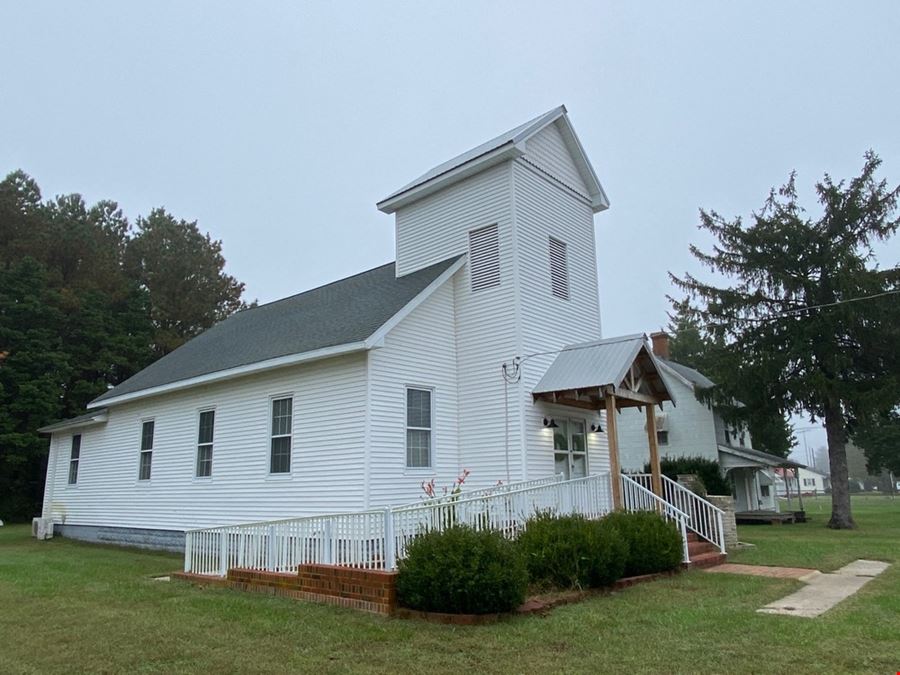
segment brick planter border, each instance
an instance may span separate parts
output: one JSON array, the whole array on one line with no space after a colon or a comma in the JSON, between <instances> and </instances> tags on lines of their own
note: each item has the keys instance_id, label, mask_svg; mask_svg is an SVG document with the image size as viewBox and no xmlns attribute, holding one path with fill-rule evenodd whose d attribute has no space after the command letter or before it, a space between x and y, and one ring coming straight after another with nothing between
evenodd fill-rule
<instances>
[{"instance_id":1,"label":"brick planter border","mask_svg":"<svg viewBox=\"0 0 900 675\"><path fill-rule=\"evenodd\" d=\"M455 614L415 610L398 606L396 594L396 573L379 570L367 570L329 565L301 565L296 573L283 573L237 568L229 570L226 579L173 571L172 578L190 582L201 587L220 587L333 605L399 618L454 625L480 625L496 623L512 617L546 613L556 607L603 595L642 583L672 576L681 571L676 570L619 579L608 588L563 592L549 599L531 598L513 612L482 614Z\"/></svg>"}]
</instances>

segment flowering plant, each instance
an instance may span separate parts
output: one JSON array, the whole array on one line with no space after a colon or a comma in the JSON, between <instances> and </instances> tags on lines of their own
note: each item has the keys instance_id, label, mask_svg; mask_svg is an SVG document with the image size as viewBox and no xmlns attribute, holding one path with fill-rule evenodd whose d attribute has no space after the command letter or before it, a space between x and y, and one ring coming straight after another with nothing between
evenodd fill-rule
<instances>
[{"instance_id":1,"label":"flowering plant","mask_svg":"<svg viewBox=\"0 0 900 675\"><path fill-rule=\"evenodd\" d=\"M452 487L445 486L441 488L441 496L446 496L457 497L462 491L462 487L470 474L470 470L464 469L462 473L455 479ZM437 495L436 482L433 477L430 481L422 481L421 487L427 499L434 499Z\"/></svg>"}]
</instances>

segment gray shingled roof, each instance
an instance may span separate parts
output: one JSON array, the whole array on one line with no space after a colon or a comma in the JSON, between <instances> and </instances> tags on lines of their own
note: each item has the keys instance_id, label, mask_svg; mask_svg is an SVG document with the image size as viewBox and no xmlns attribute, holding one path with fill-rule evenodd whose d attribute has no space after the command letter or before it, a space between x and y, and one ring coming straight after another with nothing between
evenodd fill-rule
<instances>
[{"instance_id":1,"label":"gray shingled roof","mask_svg":"<svg viewBox=\"0 0 900 675\"><path fill-rule=\"evenodd\" d=\"M472 149L436 166L401 188L381 200L380 204L433 179L479 157L508 144L514 144L524 137L528 136L533 130L543 128L551 120L555 119L567 111L564 106L559 106Z\"/></svg>"},{"instance_id":2,"label":"gray shingled roof","mask_svg":"<svg viewBox=\"0 0 900 675\"><path fill-rule=\"evenodd\" d=\"M736 456L749 458L758 461L763 464L769 466L793 468L807 468L806 466L790 459L770 454L756 449L719 444L718 451Z\"/></svg>"},{"instance_id":3,"label":"gray shingled roof","mask_svg":"<svg viewBox=\"0 0 900 675\"><path fill-rule=\"evenodd\" d=\"M280 357L304 353L324 348L364 341L456 262L460 255L399 278L395 277L395 262L290 297L241 311L222 321L94 400L93 404L126 394Z\"/></svg>"},{"instance_id":4,"label":"gray shingled roof","mask_svg":"<svg viewBox=\"0 0 900 675\"><path fill-rule=\"evenodd\" d=\"M716 386L714 382L698 371L694 369L670 360L657 356L656 358L664 364L695 385L703 389L711 388Z\"/></svg>"}]
</instances>

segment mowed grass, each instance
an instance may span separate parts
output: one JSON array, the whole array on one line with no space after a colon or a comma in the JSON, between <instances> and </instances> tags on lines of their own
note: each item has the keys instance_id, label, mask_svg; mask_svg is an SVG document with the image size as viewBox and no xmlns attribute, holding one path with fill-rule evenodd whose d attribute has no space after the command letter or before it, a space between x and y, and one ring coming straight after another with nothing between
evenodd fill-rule
<instances>
[{"instance_id":1,"label":"mowed grass","mask_svg":"<svg viewBox=\"0 0 900 675\"><path fill-rule=\"evenodd\" d=\"M394 672L411 673L476 672L794 672L895 672L900 669L900 565L895 565L856 595L818 620L756 614L755 609L800 587L800 582L694 571L557 609L545 617L520 617L489 626L454 627L391 619L302 602L151 579L181 566L177 556L82 544L62 539L36 543L24 526L0 528L0 673L94 672ZM742 527L740 538L758 545L732 557L737 562L810 566L832 569L859 557L900 562L900 501L872 497L854 499L860 530L851 533L826 531L827 510L805 525Z\"/></svg>"}]
</instances>

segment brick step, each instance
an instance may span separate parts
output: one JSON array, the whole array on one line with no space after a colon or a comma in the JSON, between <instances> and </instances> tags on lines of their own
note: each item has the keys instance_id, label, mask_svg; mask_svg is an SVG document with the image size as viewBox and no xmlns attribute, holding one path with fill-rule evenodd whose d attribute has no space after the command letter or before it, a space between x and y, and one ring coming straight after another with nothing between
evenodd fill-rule
<instances>
[{"instance_id":1,"label":"brick step","mask_svg":"<svg viewBox=\"0 0 900 675\"><path fill-rule=\"evenodd\" d=\"M688 542L692 542L703 541L696 533L691 531L687 533L687 538Z\"/></svg>"},{"instance_id":2,"label":"brick step","mask_svg":"<svg viewBox=\"0 0 900 675\"><path fill-rule=\"evenodd\" d=\"M688 549L689 553L692 558L696 555L712 552L719 552L719 548L715 545L709 542L703 541L688 541Z\"/></svg>"},{"instance_id":3,"label":"brick step","mask_svg":"<svg viewBox=\"0 0 900 675\"><path fill-rule=\"evenodd\" d=\"M691 561L688 565L690 569L709 567L724 564L727 560L727 555L716 551L713 552L703 553L696 555L691 555Z\"/></svg>"}]
</instances>

